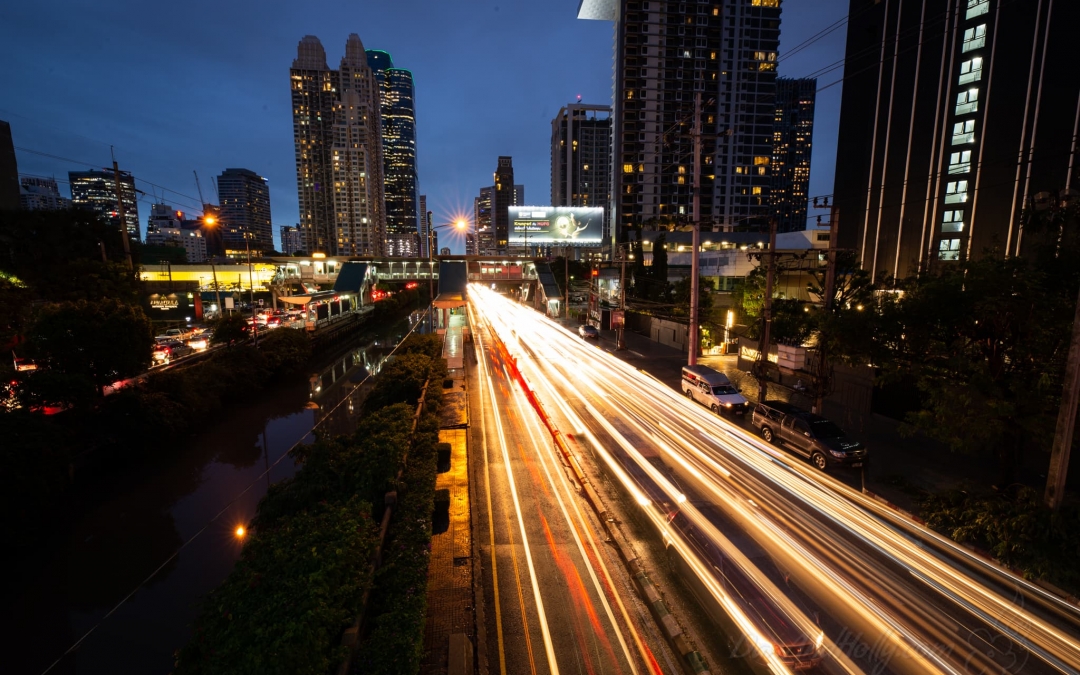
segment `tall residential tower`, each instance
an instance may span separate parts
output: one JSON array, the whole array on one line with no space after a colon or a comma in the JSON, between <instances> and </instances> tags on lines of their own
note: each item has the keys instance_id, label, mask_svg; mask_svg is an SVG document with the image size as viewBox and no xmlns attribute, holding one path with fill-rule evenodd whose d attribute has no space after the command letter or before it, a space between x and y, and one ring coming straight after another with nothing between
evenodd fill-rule
<instances>
[{"instance_id":1,"label":"tall residential tower","mask_svg":"<svg viewBox=\"0 0 1080 675\"><path fill-rule=\"evenodd\" d=\"M90 171L68 172L73 206L87 208L95 212L108 222L119 227L118 205L116 193L116 179L113 170L88 170ZM137 194L132 173L119 171L120 189L124 210L124 218L129 238L140 241L140 227L137 203Z\"/></svg>"},{"instance_id":2,"label":"tall residential tower","mask_svg":"<svg viewBox=\"0 0 1080 675\"><path fill-rule=\"evenodd\" d=\"M551 206L601 207L605 208L603 236L606 242L610 237L611 168L611 107L606 105L592 105L577 103L564 106L552 121L551 160Z\"/></svg>"},{"instance_id":3,"label":"tall residential tower","mask_svg":"<svg viewBox=\"0 0 1080 675\"><path fill-rule=\"evenodd\" d=\"M1022 254L1030 240L1021 224L1021 212L1042 192L1057 198L1061 190L1075 189L1075 161L1080 103L1080 78L1076 77L1074 28L1080 21L1080 3L1049 0L888 0L851 0L835 182L835 204L840 213L839 246L854 249L872 275L909 276L931 267L981 256Z\"/></svg>"},{"instance_id":4,"label":"tall residential tower","mask_svg":"<svg viewBox=\"0 0 1080 675\"><path fill-rule=\"evenodd\" d=\"M362 42L355 33L348 38L339 70L330 70L327 65L325 51L316 36L305 36L299 44L297 57L290 70L301 228L306 250L336 255L382 255L385 251L386 224L383 189L384 174L378 82L368 63Z\"/></svg>"},{"instance_id":5,"label":"tall residential tower","mask_svg":"<svg viewBox=\"0 0 1080 675\"><path fill-rule=\"evenodd\" d=\"M387 251L391 255L413 257L419 255L419 219L416 132L413 76L409 70L394 67L390 54L380 50L367 50L366 58L380 85L381 128L384 157L385 197L388 245L394 250Z\"/></svg>"},{"instance_id":6,"label":"tall residential tower","mask_svg":"<svg viewBox=\"0 0 1080 675\"><path fill-rule=\"evenodd\" d=\"M772 161L773 186L771 198L779 232L802 231L807 224L808 195L817 82L814 78L798 79L778 77L776 81L776 106Z\"/></svg>"},{"instance_id":7,"label":"tall residential tower","mask_svg":"<svg viewBox=\"0 0 1080 675\"><path fill-rule=\"evenodd\" d=\"M651 221L686 223L692 218L693 142L691 135L696 95L700 94L704 152L701 164L701 222L704 230L759 225L770 212L770 198L776 68L780 26L780 0L689 0L685 2L630 0L581 0L577 17L611 21L615 23L612 210L612 238L622 241L628 228Z\"/></svg>"},{"instance_id":8,"label":"tall residential tower","mask_svg":"<svg viewBox=\"0 0 1080 675\"><path fill-rule=\"evenodd\" d=\"M247 169L230 168L223 171L217 180L220 205L219 213L223 244L228 250L243 251L247 245L261 251L268 251L274 248L268 183L267 179Z\"/></svg>"}]
</instances>

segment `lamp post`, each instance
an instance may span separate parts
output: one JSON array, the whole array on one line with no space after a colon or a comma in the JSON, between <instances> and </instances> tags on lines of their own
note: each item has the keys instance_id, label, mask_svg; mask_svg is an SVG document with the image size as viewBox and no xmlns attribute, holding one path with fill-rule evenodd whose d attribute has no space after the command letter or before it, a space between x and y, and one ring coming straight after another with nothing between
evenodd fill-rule
<instances>
[{"instance_id":1,"label":"lamp post","mask_svg":"<svg viewBox=\"0 0 1080 675\"><path fill-rule=\"evenodd\" d=\"M469 225L468 220L463 217L458 217L453 223L439 226L431 225L429 216L428 240L429 258L433 263L434 259L434 234L436 230L445 230L461 232L463 235L467 233ZM432 304L435 298L434 293L433 269L429 271L429 293Z\"/></svg>"},{"instance_id":2,"label":"lamp post","mask_svg":"<svg viewBox=\"0 0 1080 675\"><path fill-rule=\"evenodd\" d=\"M220 319L224 314L223 312L224 308L221 302L220 292L216 274L216 267L212 261L211 264L212 272L214 283L215 294L218 311L218 318ZM217 222L215 217L211 215L204 216L204 224L209 227L213 227Z\"/></svg>"},{"instance_id":3,"label":"lamp post","mask_svg":"<svg viewBox=\"0 0 1080 675\"><path fill-rule=\"evenodd\" d=\"M248 233L244 231L245 246L247 254L247 259L249 270L249 302L251 306L252 323L253 339L256 349L258 345L258 332L255 309L253 293L254 286L253 281L253 271Z\"/></svg>"}]
</instances>

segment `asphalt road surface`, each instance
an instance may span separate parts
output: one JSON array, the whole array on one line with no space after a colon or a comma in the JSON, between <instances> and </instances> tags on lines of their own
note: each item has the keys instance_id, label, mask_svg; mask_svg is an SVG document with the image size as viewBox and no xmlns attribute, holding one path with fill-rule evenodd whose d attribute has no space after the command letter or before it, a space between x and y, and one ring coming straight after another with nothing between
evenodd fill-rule
<instances>
[{"instance_id":1,"label":"asphalt road surface","mask_svg":"<svg viewBox=\"0 0 1080 675\"><path fill-rule=\"evenodd\" d=\"M1080 673L1080 609L980 558L750 434L524 306L476 285L469 292L480 345L497 337L545 408L591 452L637 501L667 545L673 548L701 591L696 595L741 634L760 671L786 672L803 667L829 673ZM500 592L505 621L507 606L519 607L529 626L506 622L503 642L516 665L526 653L536 673L547 655L547 668L576 667L570 655L587 654L597 672L627 671L641 654L616 605L602 603L603 576L592 582L588 537L576 542L571 489L560 487L560 468L551 444L501 365L489 356L483 366L487 445Z\"/></svg>"}]
</instances>

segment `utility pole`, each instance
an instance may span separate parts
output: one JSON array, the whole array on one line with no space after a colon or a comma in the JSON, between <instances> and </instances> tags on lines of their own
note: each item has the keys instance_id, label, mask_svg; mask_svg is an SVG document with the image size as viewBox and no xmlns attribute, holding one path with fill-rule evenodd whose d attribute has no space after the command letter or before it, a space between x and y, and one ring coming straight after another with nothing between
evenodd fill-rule
<instances>
[{"instance_id":1,"label":"utility pole","mask_svg":"<svg viewBox=\"0 0 1080 675\"><path fill-rule=\"evenodd\" d=\"M128 270L133 272L133 265L128 232L127 230L125 212L121 188L120 174L115 156L110 146L112 157L112 166L114 174L115 190L117 205L117 213Z\"/></svg>"},{"instance_id":2,"label":"utility pole","mask_svg":"<svg viewBox=\"0 0 1080 675\"><path fill-rule=\"evenodd\" d=\"M617 337L616 350L623 350L627 349L625 339L625 326L626 294L625 290L626 272L626 264L628 253L624 246L619 246L618 249L621 260L620 281L620 311L622 319L617 327Z\"/></svg>"},{"instance_id":3,"label":"utility pole","mask_svg":"<svg viewBox=\"0 0 1080 675\"><path fill-rule=\"evenodd\" d=\"M823 311L826 319L830 316L833 308L835 292L837 255L836 239L837 238L839 213L834 204L830 216L830 230L824 293L825 293ZM816 414L823 414L823 404L828 383L831 378L828 376L827 341L823 339L818 344L818 374L813 411Z\"/></svg>"},{"instance_id":4,"label":"utility pole","mask_svg":"<svg viewBox=\"0 0 1080 675\"><path fill-rule=\"evenodd\" d=\"M1078 299L1064 381L1062 397L1051 454L1044 500L1048 507L1056 511L1063 501L1071 448L1076 421L1078 401L1080 397L1080 296Z\"/></svg>"},{"instance_id":5,"label":"utility pole","mask_svg":"<svg viewBox=\"0 0 1080 675\"><path fill-rule=\"evenodd\" d=\"M693 219L690 309L690 318L688 342L688 365L693 366L697 364L697 355L700 344L699 331L699 259L701 216L700 194L702 141L701 116L702 101L700 91L694 95L694 118L692 132L694 159L693 160L693 186L692 199Z\"/></svg>"},{"instance_id":6,"label":"utility pole","mask_svg":"<svg viewBox=\"0 0 1080 675\"><path fill-rule=\"evenodd\" d=\"M212 273L213 277L215 293L218 311L218 318L221 319L224 315L224 308L222 304L218 282L216 274L216 268L215 263L211 262Z\"/></svg>"},{"instance_id":7,"label":"utility pole","mask_svg":"<svg viewBox=\"0 0 1080 675\"><path fill-rule=\"evenodd\" d=\"M569 259L570 247L568 243L564 247L564 317L567 321L569 318L570 291L569 282Z\"/></svg>"},{"instance_id":8,"label":"utility pole","mask_svg":"<svg viewBox=\"0 0 1080 675\"><path fill-rule=\"evenodd\" d=\"M759 346L758 361L755 368L759 383L759 402L764 402L767 398L767 388L769 364L768 358L771 338L772 310L772 298L775 274L776 260L775 251L777 231L777 222L774 216L769 218L769 246L766 254L768 257L763 316L763 329Z\"/></svg>"},{"instance_id":9,"label":"utility pole","mask_svg":"<svg viewBox=\"0 0 1080 675\"><path fill-rule=\"evenodd\" d=\"M250 245L247 232L244 233L245 241L245 245L247 253L247 258L249 269L249 301L251 305L252 326L254 346L257 348L258 344L258 332L253 293L254 286L253 283L253 273L250 249Z\"/></svg>"}]
</instances>

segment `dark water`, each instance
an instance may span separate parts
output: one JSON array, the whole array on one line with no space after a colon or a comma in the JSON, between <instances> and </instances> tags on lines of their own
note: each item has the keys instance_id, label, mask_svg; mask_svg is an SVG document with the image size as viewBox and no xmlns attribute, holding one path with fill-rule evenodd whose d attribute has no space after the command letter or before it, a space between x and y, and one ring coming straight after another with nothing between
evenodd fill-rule
<instances>
[{"instance_id":1,"label":"dark water","mask_svg":"<svg viewBox=\"0 0 1080 675\"><path fill-rule=\"evenodd\" d=\"M297 443L312 441L311 428L317 423L333 432L345 431L359 413L358 382L381 366L382 361L411 327L412 318L334 347L313 365L310 379L251 394L250 400L233 400L227 412L191 437L180 450L171 449L138 465L99 464L78 475L70 511L38 545L19 560L4 562L3 628L0 632L0 673L41 673L58 661L51 673L169 673L174 664L174 652L187 641L199 599L222 582L237 561L241 547L235 528L250 521L269 484L292 476L297 468L286 452ZM79 647L62 655L88 632Z\"/></svg>"}]
</instances>

